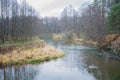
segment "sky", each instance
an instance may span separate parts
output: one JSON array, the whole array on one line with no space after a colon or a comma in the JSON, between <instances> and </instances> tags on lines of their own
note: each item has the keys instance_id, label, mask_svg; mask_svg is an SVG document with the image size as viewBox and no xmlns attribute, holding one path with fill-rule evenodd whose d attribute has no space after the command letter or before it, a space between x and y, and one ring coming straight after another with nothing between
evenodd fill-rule
<instances>
[{"instance_id":1,"label":"sky","mask_svg":"<svg viewBox=\"0 0 120 80\"><path fill-rule=\"evenodd\" d=\"M55 17L60 16L60 14L63 10L64 8L70 5L71 5L77 10L81 5L85 3L89 3L93 1L94 0L27 0L29 4L33 6L40 14L42 16L50 16L48 17L53 16L57 16Z\"/></svg>"}]
</instances>

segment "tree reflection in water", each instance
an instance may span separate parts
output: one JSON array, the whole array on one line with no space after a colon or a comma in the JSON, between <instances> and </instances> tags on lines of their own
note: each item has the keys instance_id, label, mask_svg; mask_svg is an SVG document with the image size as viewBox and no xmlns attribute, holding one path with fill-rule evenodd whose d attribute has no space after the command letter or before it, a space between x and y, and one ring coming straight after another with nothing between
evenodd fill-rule
<instances>
[{"instance_id":1,"label":"tree reflection in water","mask_svg":"<svg viewBox=\"0 0 120 80\"><path fill-rule=\"evenodd\" d=\"M35 68L35 66L30 65L28 66L22 66L8 67L0 70L0 80L34 80L34 79L38 72L37 68ZM39 71L40 71L40 70L39 69Z\"/></svg>"}]
</instances>

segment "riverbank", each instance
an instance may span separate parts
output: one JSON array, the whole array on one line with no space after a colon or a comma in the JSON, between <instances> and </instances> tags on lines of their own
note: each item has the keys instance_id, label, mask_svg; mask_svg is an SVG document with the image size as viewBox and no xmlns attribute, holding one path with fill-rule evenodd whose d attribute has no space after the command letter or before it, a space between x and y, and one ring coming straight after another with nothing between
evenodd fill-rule
<instances>
[{"instance_id":1,"label":"riverbank","mask_svg":"<svg viewBox=\"0 0 120 80\"><path fill-rule=\"evenodd\" d=\"M119 55L120 51L120 35L118 34L111 34L103 36L103 38L99 43L99 47L102 49L106 50L110 50L114 52L114 53L118 53Z\"/></svg>"},{"instance_id":2,"label":"riverbank","mask_svg":"<svg viewBox=\"0 0 120 80\"><path fill-rule=\"evenodd\" d=\"M32 42L21 44L17 45L19 44L9 45L1 46L0 49L0 66L2 67L14 65L28 64L32 64L39 63L44 61L48 61L52 59L55 59L59 57L63 57L64 55L64 53L62 51L58 50L54 47L46 44L45 42L41 40L42 41Z\"/></svg>"},{"instance_id":3,"label":"riverbank","mask_svg":"<svg viewBox=\"0 0 120 80\"><path fill-rule=\"evenodd\" d=\"M65 34L67 35L59 34L54 34L52 38L54 39L52 40L62 40L66 42L75 44L80 45L84 45L97 48L103 51L102 56L107 57L118 60L120 60L120 35L118 34L110 34L102 36L98 37L100 36L96 37L96 39L95 40L87 38L84 36L79 37L79 38L74 34ZM100 55L102 54L97 54ZM104 53L105 51L105 55Z\"/></svg>"},{"instance_id":4,"label":"riverbank","mask_svg":"<svg viewBox=\"0 0 120 80\"><path fill-rule=\"evenodd\" d=\"M84 45L94 47L98 47L98 42L96 41L90 40L92 39L87 39L83 37L79 37L79 38L75 35L77 34L65 34L67 35L61 34L53 34L52 39L55 40L62 40L66 42L67 43L71 43L79 45Z\"/></svg>"}]
</instances>

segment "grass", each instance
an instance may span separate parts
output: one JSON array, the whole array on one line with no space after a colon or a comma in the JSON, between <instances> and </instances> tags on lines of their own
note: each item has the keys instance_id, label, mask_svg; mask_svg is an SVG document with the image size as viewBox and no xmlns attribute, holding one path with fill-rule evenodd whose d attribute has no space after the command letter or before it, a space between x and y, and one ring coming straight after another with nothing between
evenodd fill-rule
<instances>
[{"instance_id":1,"label":"grass","mask_svg":"<svg viewBox=\"0 0 120 80\"><path fill-rule=\"evenodd\" d=\"M40 63L44 61L48 61L52 59L56 59L57 58L65 56L63 55L65 54L61 51L56 49L55 47L47 45L47 44L42 42L41 44L40 42L34 45L32 44L25 46L26 45L19 47L21 49L14 49L13 51L5 53L6 54L0 54L0 66L4 67L5 66L19 65L24 64L33 64ZM30 48L25 48L28 47L29 47L30 45ZM43 45L45 46L42 46Z\"/></svg>"},{"instance_id":2,"label":"grass","mask_svg":"<svg viewBox=\"0 0 120 80\"><path fill-rule=\"evenodd\" d=\"M10 40L3 42L5 43L0 43L0 47L7 46L11 45L9 46L14 45L21 45L29 43L38 42L42 41L38 38L40 37L35 37L31 39L26 41L19 40L13 41L15 40Z\"/></svg>"},{"instance_id":3,"label":"grass","mask_svg":"<svg viewBox=\"0 0 120 80\"><path fill-rule=\"evenodd\" d=\"M64 36L63 34L53 34L52 37L53 40L62 40Z\"/></svg>"},{"instance_id":4,"label":"grass","mask_svg":"<svg viewBox=\"0 0 120 80\"><path fill-rule=\"evenodd\" d=\"M40 63L46 61L50 61L50 60L59 58L64 56L64 54L51 54L53 55L45 56L39 56L36 58L28 60L27 63L31 64L35 64Z\"/></svg>"}]
</instances>

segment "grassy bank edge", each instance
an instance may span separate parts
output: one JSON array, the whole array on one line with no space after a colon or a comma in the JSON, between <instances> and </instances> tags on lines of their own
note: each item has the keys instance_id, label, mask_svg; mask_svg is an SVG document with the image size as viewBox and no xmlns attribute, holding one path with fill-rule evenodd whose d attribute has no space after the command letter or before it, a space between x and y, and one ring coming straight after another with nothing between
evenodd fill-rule
<instances>
[{"instance_id":1,"label":"grassy bank edge","mask_svg":"<svg viewBox=\"0 0 120 80\"><path fill-rule=\"evenodd\" d=\"M40 64L40 63L52 60L56 60L55 59L64 57L66 55L63 53L59 54L56 54L48 56L36 56L36 58L28 59L26 61L26 59L15 61L13 61L11 60L5 63L0 63L0 67L3 68L1 67L12 66L22 65L29 64Z\"/></svg>"},{"instance_id":2,"label":"grassy bank edge","mask_svg":"<svg viewBox=\"0 0 120 80\"><path fill-rule=\"evenodd\" d=\"M36 44L36 41L34 42L27 43L23 44L19 44L21 45L20 47L18 43L18 46L16 43L15 49L14 49L11 51L7 52L3 54L1 52L0 57L0 68L8 66L20 65L29 64L38 64L42 62L49 61L53 59L55 59L60 58L65 56L65 53L59 50L53 46L48 45L48 44L43 41L39 40L39 42L38 40ZM7 46L9 45L5 46L5 49L7 49L7 47L10 48L8 47L13 46L11 45ZM1 48L4 47L3 45ZM31 47L29 48L26 47Z\"/></svg>"},{"instance_id":3,"label":"grassy bank edge","mask_svg":"<svg viewBox=\"0 0 120 80\"><path fill-rule=\"evenodd\" d=\"M40 57L38 55L38 58L31 59L26 62L29 64L36 64L47 61L53 60L59 58L61 58L65 56L65 54L57 54L52 56Z\"/></svg>"}]
</instances>

